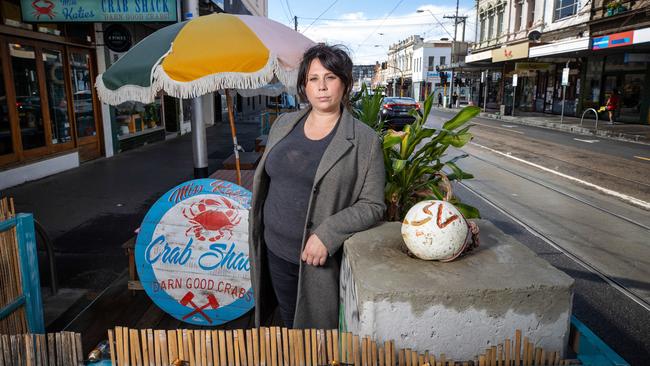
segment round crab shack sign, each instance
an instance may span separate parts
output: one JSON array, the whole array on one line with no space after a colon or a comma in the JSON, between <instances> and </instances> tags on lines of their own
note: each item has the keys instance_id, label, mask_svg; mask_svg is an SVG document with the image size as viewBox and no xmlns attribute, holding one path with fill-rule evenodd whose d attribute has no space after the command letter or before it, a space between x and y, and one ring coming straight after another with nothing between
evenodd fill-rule
<instances>
[{"instance_id":1,"label":"round crab shack sign","mask_svg":"<svg viewBox=\"0 0 650 366\"><path fill-rule=\"evenodd\" d=\"M250 208L251 192L230 182L210 179L199 179L186 182L174 188L161 197L151 208L145 217L137 238L135 250L137 270L143 287L147 293L159 307L179 320L198 325L218 325L234 319L249 311L253 306L248 249L248 212Z\"/></svg>"}]
</instances>

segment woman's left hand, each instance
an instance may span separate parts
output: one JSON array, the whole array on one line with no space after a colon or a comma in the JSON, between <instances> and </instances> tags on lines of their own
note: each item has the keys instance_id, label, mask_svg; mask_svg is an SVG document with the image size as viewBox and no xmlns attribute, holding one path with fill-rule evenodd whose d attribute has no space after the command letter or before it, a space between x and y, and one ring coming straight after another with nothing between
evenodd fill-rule
<instances>
[{"instance_id":1,"label":"woman's left hand","mask_svg":"<svg viewBox=\"0 0 650 366\"><path fill-rule=\"evenodd\" d=\"M328 254L327 249L320 239L313 233L308 239L301 257L303 261L310 265L317 266L321 266L325 264Z\"/></svg>"}]
</instances>

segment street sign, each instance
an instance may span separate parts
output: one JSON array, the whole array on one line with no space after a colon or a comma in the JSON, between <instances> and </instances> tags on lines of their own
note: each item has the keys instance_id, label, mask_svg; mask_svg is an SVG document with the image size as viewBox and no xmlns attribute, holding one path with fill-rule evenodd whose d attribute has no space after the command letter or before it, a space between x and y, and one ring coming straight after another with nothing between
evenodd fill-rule
<instances>
[{"instance_id":1,"label":"street sign","mask_svg":"<svg viewBox=\"0 0 650 366\"><path fill-rule=\"evenodd\" d=\"M569 76L570 68L563 68L562 75L562 85L564 86L568 86L569 84Z\"/></svg>"},{"instance_id":2,"label":"street sign","mask_svg":"<svg viewBox=\"0 0 650 366\"><path fill-rule=\"evenodd\" d=\"M250 279L250 268L248 248L248 213L250 208L251 192L231 182L211 179L197 179L180 184L163 195L151 208L144 219L137 237L135 252L137 270L143 288L156 305L175 318L195 325L212 326L225 323L239 317L250 310L254 305Z\"/></svg>"},{"instance_id":3,"label":"street sign","mask_svg":"<svg viewBox=\"0 0 650 366\"><path fill-rule=\"evenodd\" d=\"M512 86L515 87L518 85L518 76L517 74L513 74L512 79Z\"/></svg>"}]
</instances>

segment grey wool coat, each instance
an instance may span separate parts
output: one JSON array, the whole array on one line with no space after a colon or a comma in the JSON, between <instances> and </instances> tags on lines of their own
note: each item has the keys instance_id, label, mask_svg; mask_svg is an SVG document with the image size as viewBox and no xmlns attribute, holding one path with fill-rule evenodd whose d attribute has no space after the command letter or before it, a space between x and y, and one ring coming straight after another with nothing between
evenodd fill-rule
<instances>
[{"instance_id":1,"label":"grey wool coat","mask_svg":"<svg viewBox=\"0 0 650 366\"><path fill-rule=\"evenodd\" d=\"M385 173L381 143L377 133L344 110L337 129L318 166L308 207L302 243L303 248L310 235L314 232L327 248L329 255L324 266L311 266L301 261L294 324L294 328L310 328L333 329L338 327L339 298L339 274L343 242L354 233L370 228L382 218L385 208L384 197ZM252 205L249 220L249 235L252 285L255 301L255 320L257 327L263 324L275 307L275 298L266 261L266 248L263 235L263 207L269 186L269 178L264 167L268 154L280 140L286 136L310 109L281 115L270 130L265 151L254 176Z\"/></svg>"}]
</instances>

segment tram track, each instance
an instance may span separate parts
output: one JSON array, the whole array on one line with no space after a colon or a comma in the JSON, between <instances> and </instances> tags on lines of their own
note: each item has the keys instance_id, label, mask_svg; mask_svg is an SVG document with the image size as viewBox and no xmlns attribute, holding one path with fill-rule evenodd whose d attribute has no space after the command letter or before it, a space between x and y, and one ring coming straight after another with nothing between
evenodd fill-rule
<instances>
[{"instance_id":1,"label":"tram track","mask_svg":"<svg viewBox=\"0 0 650 366\"><path fill-rule=\"evenodd\" d=\"M465 182L459 182L458 184L487 204L495 209L522 227L531 234L544 242L573 261L578 265L599 278L616 290L622 295L640 306L646 311L650 311L650 303L629 289L617 279L589 263L589 261L583 258L578 254L554 240L543 232L529 224L512 212L504 205L484 194L478 191ZM541 187L555 193L590 207L607 215L635 226L650 233L650 226L636 220L617 213L610 210L588 200L557 188L526 175L504 167L490 160L480 157L475 154L468 153L469 156L483 163Z\"/></svg>"}]
</instances>

